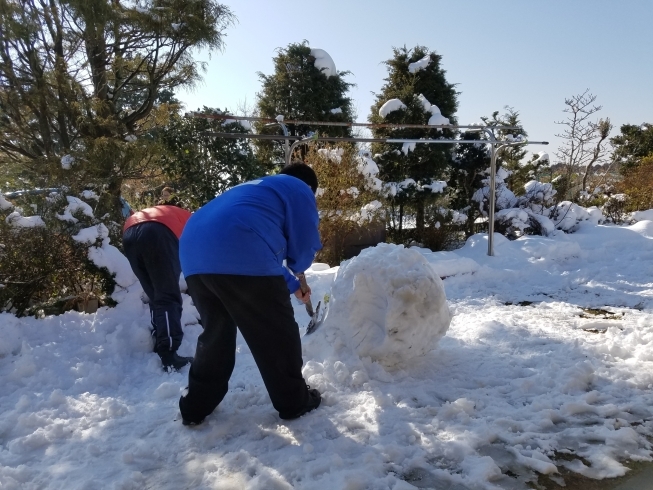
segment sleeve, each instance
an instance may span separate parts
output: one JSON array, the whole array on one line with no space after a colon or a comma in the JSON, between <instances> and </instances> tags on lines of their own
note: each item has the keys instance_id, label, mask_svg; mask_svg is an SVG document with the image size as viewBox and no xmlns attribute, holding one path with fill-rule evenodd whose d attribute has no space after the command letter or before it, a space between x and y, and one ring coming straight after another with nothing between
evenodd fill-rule
<instances>
[{"instance_id":1,"label":"sleeve","mask_svg":"<svg viewBox=\"0 0 653 490\"><path fill-rule=\"evenodd\" d=\"M292 274L288 268L284 266L283 271L284 278L288 286L289 292L292 294L300 288L300 284L298 279Z\"/></svg>"},{"instance_id":2,"label":"sleeve","mask_svg":"<svg viewBox=\"0 0 653 490\"><path fill-rule=\"evenodd\" d=\"M308 186L302 183L300 188L294 190L291 194L286 206L285 232L287 241L287 253L286 260L288 268L295 273L300 273L309 268L314 259L316 252L322 249L318 230L319 219L315 197Z\"/></svg>"}]
</instances>

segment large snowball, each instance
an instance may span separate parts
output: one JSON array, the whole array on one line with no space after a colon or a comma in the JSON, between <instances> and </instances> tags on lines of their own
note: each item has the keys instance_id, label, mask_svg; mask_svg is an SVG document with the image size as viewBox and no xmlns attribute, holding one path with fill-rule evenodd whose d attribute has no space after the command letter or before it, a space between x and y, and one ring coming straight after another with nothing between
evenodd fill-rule
<instances>
[{"instance_id":1,"label":"large snowball","mask_svg":"<svg viewBox=\"0 0 653 490\"><path fill-rule=\"evenodd\" d=\"M339 328L349 339L359 358L368 357L387 367L392 367L431 351L448 330L451 319L442 282L419 252L392 244L380 244L375 247L363 250L360 255L342 264L335 279L331 293L328 316L325 321L329 326Z\"/></svg>"}]
</instances>

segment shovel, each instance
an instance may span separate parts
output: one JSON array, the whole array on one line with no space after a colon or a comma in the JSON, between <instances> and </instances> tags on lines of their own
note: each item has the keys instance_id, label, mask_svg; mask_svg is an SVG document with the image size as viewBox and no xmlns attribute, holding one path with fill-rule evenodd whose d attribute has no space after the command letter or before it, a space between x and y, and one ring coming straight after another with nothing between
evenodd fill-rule
<instances>
[{"instance_id":1,"label":"shovel","mask_svg":"<svg viewBox=\"0 0 653 490\"><path fill-rule=\"evenodd\" d=\"M311 318L307 327L305 335L308 335L314 332L321 324L324 319L324 314L320 318L321 304L319 300L317 306L314 311L311 300L310 299L305 305L306 310L308 314ZM308 287L304 273L299 273L297 277L300 283L300 288L303 294L308 291Z\"/></svg>"}]
</instances>

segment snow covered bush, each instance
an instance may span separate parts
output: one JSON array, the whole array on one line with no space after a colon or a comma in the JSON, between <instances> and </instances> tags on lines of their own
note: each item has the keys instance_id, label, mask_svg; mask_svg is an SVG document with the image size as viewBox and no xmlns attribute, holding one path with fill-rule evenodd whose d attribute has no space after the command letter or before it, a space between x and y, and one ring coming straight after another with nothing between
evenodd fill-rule
<instances>
[{"instance_id":1,"label":"snow covered bush","mask_svg":"<svg viewBox=\"0 0 653 490\"><path fill-rule=\"evenodd\" d=\"M2 204L0 226L0 311L11 311L20 316L30 314L42 309L50 313L61 312L94 298L111 303L107 296L113 291L115 283L113 275L107 268L100 267L93 262L92 253L96 245L103 246L102 240L80 241L75 239L81 231L94 226L105 226L94 216L92 206L97 200L94 193L86 193L87 199L53 192L47 194L37 193L26 193L15 200L20 206ZM108 239L108 228L104 227L106 231L104 239Z\"/></svg>"},{"instance_id":2,"label":"snow covered bush","mask_svg":"<svg viewBox=\"0 0 653 490\"><path fill-rule=\"evenodd\" d=\"M305 160L315 171L318 177L319 185L316 198L320 215L320 235L324 247L317 255L319 261L337 265L342 260L351 256L361 250L350 250L357 245L375 245L385 237L385 210L383 206L383 185L377 177L378 169L368 153L364 152L359 153L351 144L346 146L320 148L310 147Z\"/></svg>"},{"instance_id":3,"label":"snow covered bush","mask_svg":"<svg viewBox=\"0 0 653 490\"><path fill-rule=\"evenodd\" d=\"M622 224L629 221L630 219L629 207L630 201L629 197L625 194L613 194L606 200L601 209L607 221L616 224Z\"/></svg>"}]
</instances>

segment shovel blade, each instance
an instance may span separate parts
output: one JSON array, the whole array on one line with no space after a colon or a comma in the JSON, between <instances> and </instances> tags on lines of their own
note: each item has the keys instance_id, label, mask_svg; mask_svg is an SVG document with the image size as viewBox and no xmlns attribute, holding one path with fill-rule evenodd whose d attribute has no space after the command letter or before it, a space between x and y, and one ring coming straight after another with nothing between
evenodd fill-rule
<instances>
[{"instance_id":1,"label":"shovel blade","mask_svg":"<svg viewBox=\"0 0 653 490\"><path fill-rule=\"evenodd\" d=\"M320 317L321 307L321 301L318 303L314 313L307 327L305 335L308 335L314 332L320 325L322 322L324 316Z\"/></svg>"}]
</instances>

